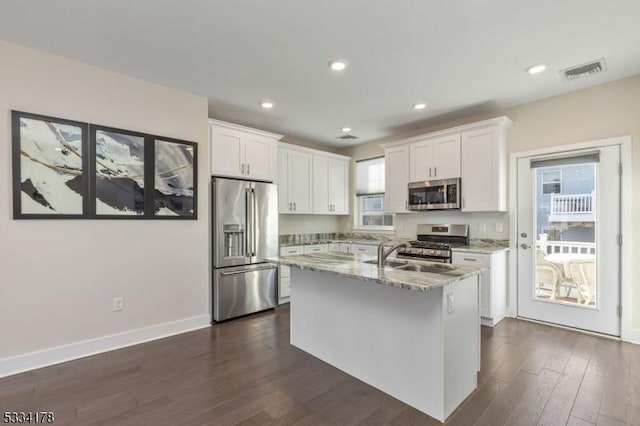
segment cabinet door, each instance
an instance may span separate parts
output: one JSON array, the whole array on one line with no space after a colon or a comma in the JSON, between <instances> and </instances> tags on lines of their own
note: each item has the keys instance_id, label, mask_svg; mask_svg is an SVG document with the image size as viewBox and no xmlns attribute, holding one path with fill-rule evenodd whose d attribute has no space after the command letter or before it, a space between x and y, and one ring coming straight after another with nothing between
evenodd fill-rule
<instances>
[{"instance_id":1,"label":"cabinet door","mask_svg":"<svg viewBox=\"0 0 640 426\"><path fill-rule=\"evenodd\" d=\"M462 204L462 211L506 211L506 147L499 131L496 127L492 127L463 133L462 138L462 178L461 182Z\"/></svg>"},{"instance_id":2,"label":"cabinet door","mask_svg":"<svg viewBox=\"0 0 640 426\"><path fill-rule=\"evenodd\" d=\"M488 318L492 318L492 298L491 277L490 268L480 275L480 313L482 317ZM452 264L489 268L491 264L490 255L470 253L461 252L459 253L454 251L452 254Z\"/></svg>"},{"instance_id":3,"label":"cabinet door","mask_svg":"<svg viewBox=\"0 0 640 426\"><path fill-rule=\"evenodd\" d=\"M304 248L304 254L309 254L327 252L328 250L328 244L313 244L309 245L305 245Z\"/></svg>"},{"instance_id":4,"label":"cabinet door","mask_svg":"<svg viewBox=\"0 0 640 426\"><path fill-rule=\"evenodd\" d=\"M408 183L409 181L409 146L392 147L385 151L385 210L390 213L407 212Z\"/></svg>"},{"instance_id":5,"label":"cabinet door","mask_svg":"<svg viewBox=\"0 0 640 426\"><path fill-rule=\"evenodd\" d=\"M457 178L461 176L461 134L453 134L436 138L432 140L433 148L433 178L438 179L442 179Z\"/></svg>"},{"instance_id":6,"label":"cabinet door","mask_svg":"<svg viewBox=\"0 0 640 426\"><path fill-rule=\"evenodd\" d=\"M361 244L353 244L352 247L352 252L356 254L360 254L377 255L377 246L373 245Z\"/></svg>"},{"instance_id":7,"label":"cabinet door","mask_svg":"<svg viewBox=\"0 0 640 426\"><path fill-rule=\"evenodd\" d=\"M288 171L290 202L294 203L292 213L312 213L312 155L305 153L291 150L288 154Z\"/></svg>"},{"instance_id":8,"label":"cabinet door","mask_svg":"<svg viewBox=\"0 0 640 426\"><path fill-rule=\"evenodd\" d=\"M349 161L335 159L331 159L329 165L329 203L332 207L331 209L333 214L340 214L345 215L349 214Z\"/></svg>"},{"instance_id":9,"label":"cabinet door","mask_svg":"<svg viewBox=\"0 0 640 426\"><path fill-rule=\"evenodd\" d=\"M431 140L423 140L410 144L410 163L409 167L410 173L410 182L423 181L433 179L433 169L432 171L434 160L434 146Z\"/></svg>"},{"instance_id":10,"label":"cabinet door","mask_svg":"<svg viewBox=\"0 0 640 426\"><path fill-rule=\"evenodd\" d=\"M276 141L268 137L247 133L245 139L245 172L248 177L252 179L265 180L271 181L275 180L275 170L272 170L273 165L272 152L273 154L272 146Z\"/></svg>"},{"instance_id":11,"label":"cabinet door","mask_svg":"<svg viewBox=\"0 0 640 426\"><path fill-rule=\"evenodd\" d=\"M230 176L237 177L245 177L244 170L244 159L245 155L244 148L245 133L240 131L214 126L212 134L211 156L212 164L212 175Z\"/></svg>"},{"instance_id":12,"label":"cabinet door","mask_svg":"<svg viewBox=\"0 0 640 426\"><path fill-rule=\"evenodd\" d=\"M284 150L278 150L278 209L279 213L291 213L291 208L289 190L289 183L288 178L289 174L288 165L288 151Z\"/></svg>"},{"instance_id":13,"label":"cabinet door","mask_svg":"<svg viewBox=\"0 0 640 426\"><path fill-rule=\"evenodd\" d=\"M331 214L330 202L330 176L330 159L326 157L318 156L313 155L313 214Z\"/></svg>"}]
</instances>

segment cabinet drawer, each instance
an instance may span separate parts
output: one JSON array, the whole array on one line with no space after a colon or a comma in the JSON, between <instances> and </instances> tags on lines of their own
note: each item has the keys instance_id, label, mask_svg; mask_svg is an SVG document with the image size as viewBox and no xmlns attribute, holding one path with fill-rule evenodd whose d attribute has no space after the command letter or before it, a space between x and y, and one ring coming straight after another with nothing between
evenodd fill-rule
<instances>
[{"instance_id":1,"label":"cabinet drawer","mask_svg":"<svg viewBox=\"0 0 640 426\"><path fill-rule=\"evenodd\" d=\"M452 263L454 264L474 266L485 267L490 267L490 255L480 254L475 253L457 252L454 251L452 254Z\"/></svg>"},{"instance_id":2,"label":"cabinet drawer","mask_svg":"<svg viewBox=\"0 0 640 426\"><path fill-rule=\"evenodd\" d=\"M316 253L325 252L329 249L327 244L318 244L316 245L307 245L303 247L303 250L304 254L309 254Z\"/></svg>"},{"instance_id":3,"label":"cabinet drawer","mask_svg":"<svg viewBox=\"0 0 640 426\"><path fill-rule=\"evenodd\" d=\"M356 244L352 244L352 253L359 254L363 254L376 255L377 253L377 246L373 245Z\"/></svg>"},{"instance_id":4,"label":"cabinet drawer","mask_svg":"<svg viewBox=\"0 0 640 426\"><path fill-rule=\"evenodd\" d=\"M280 250L280 256L297 255L303 254L303 246L290 246L288 247L282 247Z\"/></svg>"}]
</instances>

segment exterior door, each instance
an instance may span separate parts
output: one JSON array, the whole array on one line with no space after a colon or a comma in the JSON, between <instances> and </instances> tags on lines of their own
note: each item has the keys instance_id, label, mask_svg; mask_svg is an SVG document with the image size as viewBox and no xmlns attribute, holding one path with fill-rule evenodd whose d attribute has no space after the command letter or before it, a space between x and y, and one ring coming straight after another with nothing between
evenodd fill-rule
<instances>
[{"instance_id":1,"label":"exterior door","mask_svg":"<svg viewBox=\"0 0 640 426\"><path fill-rule=\"evenodd\" d=\"M616 336L620 335L619 307L620 303L620 248L619 244L620 222L620 146L608 146L589 150L560 154L552 156L519 158L517 169L517 238L518 316Z\"/></svg>"}]
</instances>

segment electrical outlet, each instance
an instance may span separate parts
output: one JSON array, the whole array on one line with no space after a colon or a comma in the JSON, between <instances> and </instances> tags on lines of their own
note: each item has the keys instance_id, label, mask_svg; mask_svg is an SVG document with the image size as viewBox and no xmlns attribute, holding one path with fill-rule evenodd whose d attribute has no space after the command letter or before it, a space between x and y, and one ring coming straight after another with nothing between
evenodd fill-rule
<instances>
[{"instance_id":1,"label":"electrical outlet","mask_svg":"<svg viewBox=\"0 0 640 426\"><path fill-rule=\"evenodd\" d=\"M503 231L503 224L502 222L499 222L495 223L495 232L500 233L504 232Z\"/></svg>"},{"instance_id":2,"label":"electrical outlet","mask_svg":"<svg viewBox=\"0 0 640 426\"><path fill-rule=\"evenodd\" d=\"M453 293L449 293L448 295L447 293L447 313L450 314L454 313L455 311L454 298Z\"/></svg>"},{"instance_id":3,"label":"electrical outlet","mask_svg":"<svg viewBox=\"0 0 640 426\"><path fill-rule=\"evenodd\" d=\"M485 233L487 232L487 228L485 223L480 223L479 225L479 229L480 233Z\"/></svg>"},{"instance_id":4,"label":"electrical outlet","mask_svg":"<svg viewBox=\"0 0 640 426\"><path fill-rule=\"evenodd\" d=\"M122 311L124 308L124 298L122 297L115 297L117 298L113 298L113 311Z\"/></svg>"}]
</instances>

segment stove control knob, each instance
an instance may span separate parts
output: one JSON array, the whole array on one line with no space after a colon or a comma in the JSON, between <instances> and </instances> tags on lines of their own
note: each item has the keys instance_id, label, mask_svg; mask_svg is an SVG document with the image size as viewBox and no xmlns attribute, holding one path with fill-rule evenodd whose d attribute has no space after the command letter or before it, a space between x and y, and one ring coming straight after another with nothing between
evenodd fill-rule
<instances>
[{"instance_id":1,"label":"stove control knob","mask_svg":"<svg viewBox=\"0 0 640 426\"><path fill-rule=\"evenodd\" d=\"M429 250L429 253L427 254L431 255L435 255L435 250Z\"/></svg>"},{"instance_id":2,"label":"stove control knob","mask_svg":"<svg viewBox=\"0 0 640 426\"><path fill-rule=\"evenodd\" d=\"M442 255L442 251L441 250L437 250L436 252L435 250L435 255L440 256Z\"/></svg>"}]
</instances>

